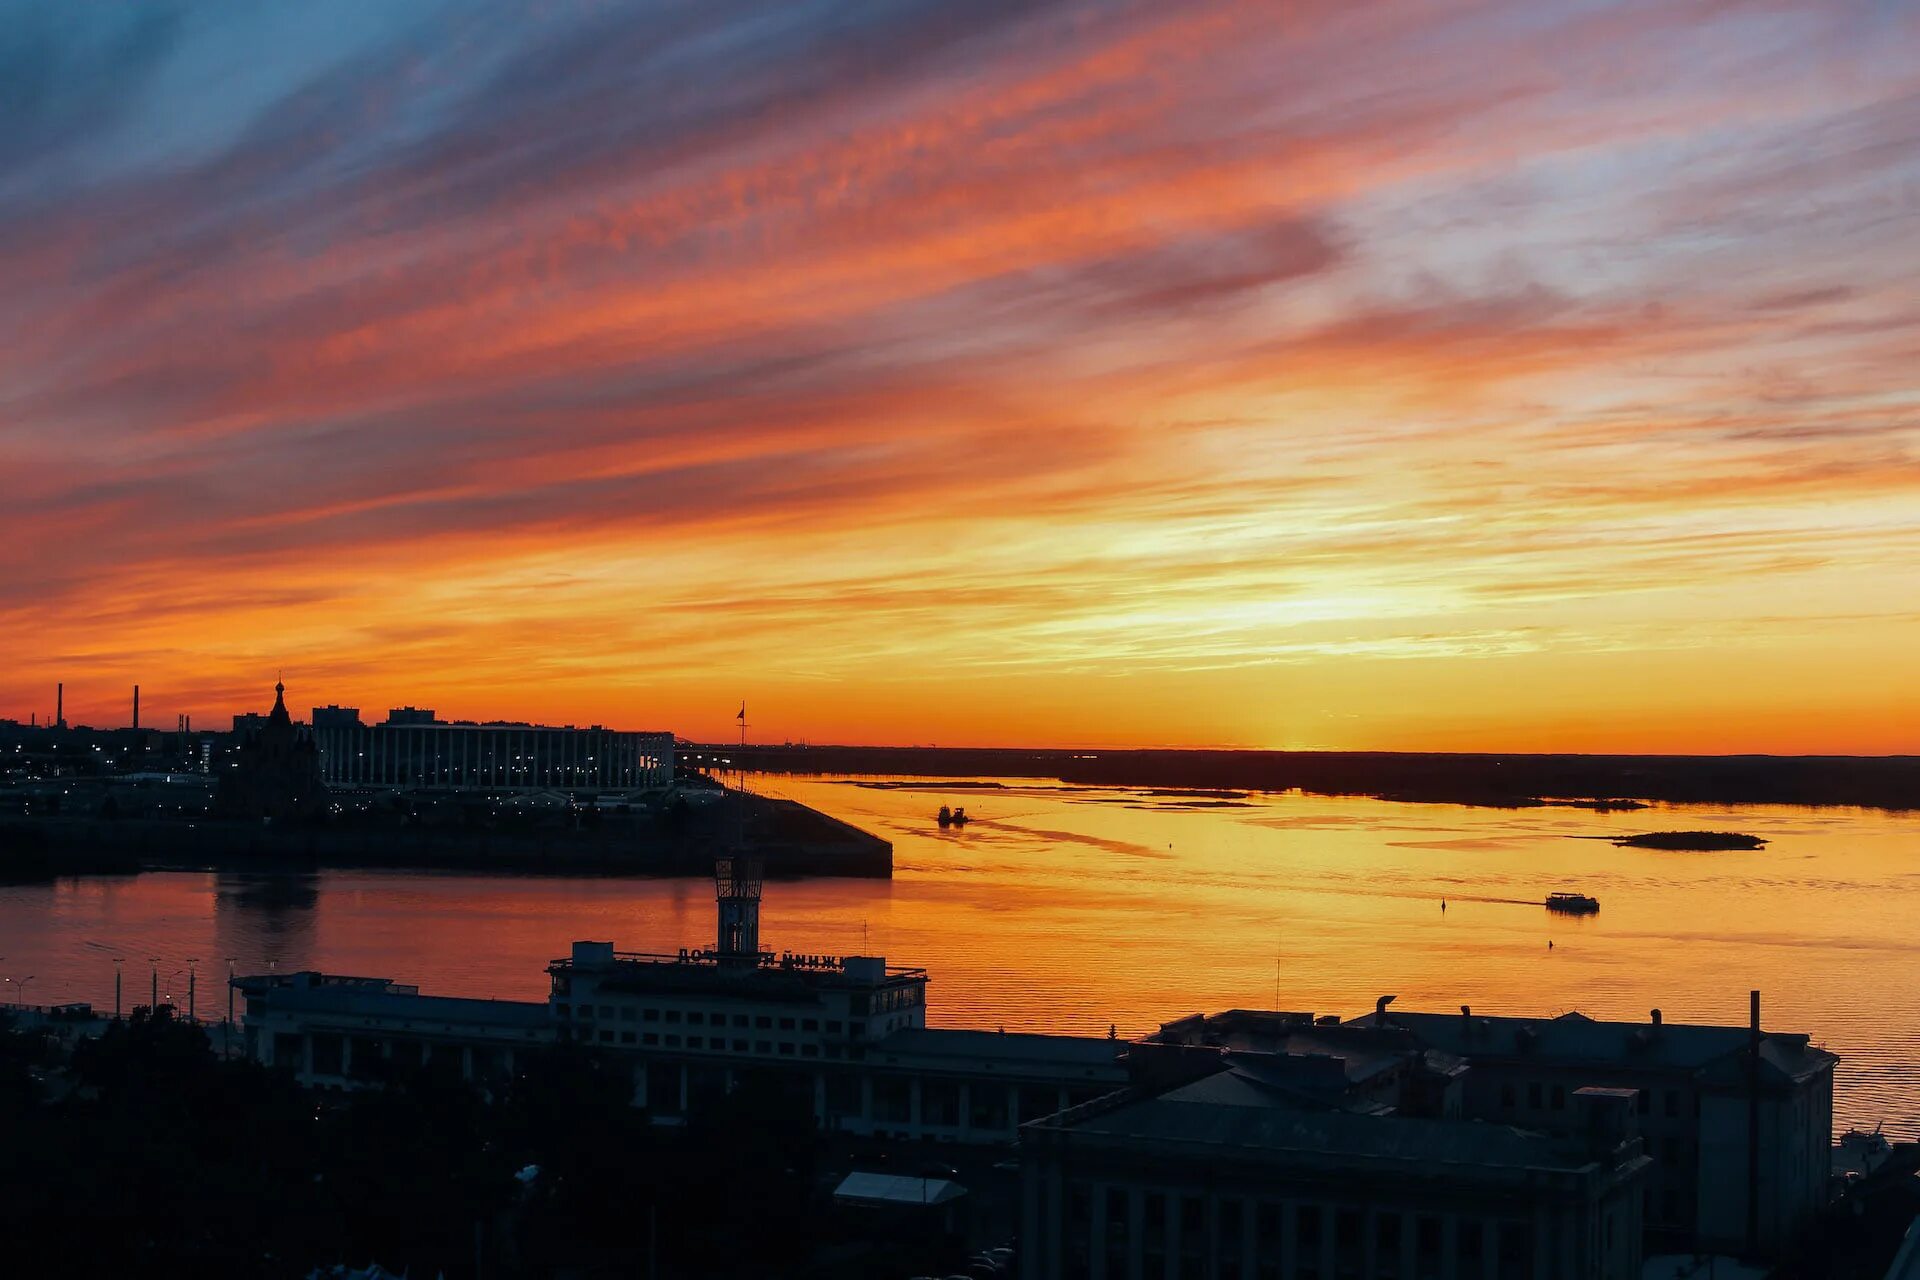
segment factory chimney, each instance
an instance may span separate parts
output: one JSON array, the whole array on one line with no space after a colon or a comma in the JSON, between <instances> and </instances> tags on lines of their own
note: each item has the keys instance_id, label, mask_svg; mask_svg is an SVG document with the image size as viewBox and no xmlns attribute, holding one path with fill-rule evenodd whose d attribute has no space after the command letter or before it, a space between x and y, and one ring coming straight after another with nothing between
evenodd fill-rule
<instances>
[{"instance_id":1,"label":"factory chimney","mask_svg":"<svg viewBox=\"0 0 1920 1280\"><path fill-rule=\"evenodd\" d=\"M140 727L140 686L136 683L133 687L132 716L132 728L136 730Z\"/></svg>"},{"instance_id":2,"label":"factory chimney","mask_svg":"<svg viewBox=\"0 0 1920 1280\"><path fill-rule=\"evenodd\" d=\"M64 712L64 682L57 682L55 729L65 729Z\"/></svg>"}]
</instances>

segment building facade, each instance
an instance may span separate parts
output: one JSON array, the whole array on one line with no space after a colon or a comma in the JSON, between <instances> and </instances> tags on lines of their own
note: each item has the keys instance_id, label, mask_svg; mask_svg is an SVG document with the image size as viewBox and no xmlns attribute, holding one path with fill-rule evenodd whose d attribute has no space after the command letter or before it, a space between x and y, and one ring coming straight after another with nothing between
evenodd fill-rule
<instances>
[{"instance_id":1,"label":"building facade","mask_svg":"<svg viewBox=\"0 0 1920 1280\"><path fill-rule=\"evenodd\" d=\"M1635 1127L1630 1092L1586 1090L1575 1101L1590 1126L1578 1139L1463 1121L1308 1107L1222 1072L1162 1091L1128 1090L1029 1124L1022 1130L1022 1276L1042 1280L1635 1280L1641 1267L1640 1181L1647 1163Z\"/></svg>"},{"instance_id":2,"label":"building facade","mask_svg":"<svg viewBox=\"0 0 1920 1280\"><path fill-rule=\"evenodd\" d=\"M1646 1184L1649 1249L1778 1255L1826 1204L1832 1137L1832 1085L1837 1056L1812 1046L1807 1035L1761 1031L1756 992L1748 1028L1668 1023L1655 1009L1647 1022L1601 1022L1573 1012L1549 1019L1388 1011L1384 1005L1348 1026L1399 1034L1468 1063L1463 1112L1471 1118L1566 1133L1580 1123L1570 1098L1585 1085L1633 1089L1639 1123L1652 1163Z\"/></svg>"},{"instance_id":3,"label":"building facade","mask_svg":"<svg viewBox=\"0 0 1920 1280\"><path fill-rule=\"evenodd\" d=\"M315 725L312 731L326 785L342 788L432 788L497 792L553 791L583 793L624 792L665 787L673 780L674 740L670 733L492 723L420 722L415 717L370 726L336 721Z\"/></svg>"},{"instance_id":4,"label":"building facade","mask_svg":"<svg viewBox=\"0 0 1920 1280\"><path fill-rule=\"evenodd\" d=\"M546 1003L433 998L388 980L300 974L235 979L245 999L246 1044L257 1061L287 1068L312 1088L352 1089L382 1082L396 1069L443 1069L484 1085L498 1083L525 1054L568 1042L604 1054L631 1072L634 1103L669 1124L750 1079L773 1084L809 1108L821 1129L857 1135L986 1144L1012 1142L1021 1123L1088 1101L1126 1084L1121 1042L1107 1039L927 1028L927 973L876 957L775 954L758 946L758 872L727 858L716 878L718 927L713 948L668 954L618 953L611 942L583 941L549 966L550 992Z\"/></svg>"}]
</instances>

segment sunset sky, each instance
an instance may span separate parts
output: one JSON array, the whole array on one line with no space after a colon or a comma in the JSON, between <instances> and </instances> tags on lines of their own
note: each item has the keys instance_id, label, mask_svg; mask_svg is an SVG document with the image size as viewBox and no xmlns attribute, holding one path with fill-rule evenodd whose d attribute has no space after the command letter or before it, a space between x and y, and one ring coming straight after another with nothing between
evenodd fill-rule
<instances>
[{"instance_id":1,"label":"sunset sky","mask_svg":"<svg viewBox=\"0 0 1920 1280\"><path fill-rule=\"evenodd\" d=\"M324 701L727 736L743 696L758 738L850 742L1886 753L1920 748L1920 6L1898 0L1411 0L1405 3L572 3L0 4L0 717L46 715L64 678L69 720L122 724L137 680L149 724L263 709L280 670L297 711Z\"/></svg>"}]
</instances>

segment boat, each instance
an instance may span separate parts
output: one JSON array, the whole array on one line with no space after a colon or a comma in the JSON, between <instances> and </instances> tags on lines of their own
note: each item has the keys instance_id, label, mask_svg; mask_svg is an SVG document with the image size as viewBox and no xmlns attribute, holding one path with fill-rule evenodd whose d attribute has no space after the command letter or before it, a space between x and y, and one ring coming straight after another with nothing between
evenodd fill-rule
<instances>
[{"instance_id":1,"label":"boat","mask_svg":"<svg viewBox=\"0 0 1920 1280\"><path fill-rule=\"evenodd\" d=\"M1588 914L1597 912L1600 908L1597 899L1579 892L1550 892L1545 901L1545 906L1550 910L1573 914Z\"/></svg>"},{"instance_id":2,"label":"boat","mask_svg":"<svg viewBox=\"0 0 1920 1280\"><path fill-rule=\"evenodd\" d=\"M1832 1157L1833 1172L1844 1177L1860 1177L1871 1173L1890 1158L1893 1150L1890 1143L1877 1126L1872 1132L1849 1128L1835 1144Z\"/></svg>"},{"instance_id":3,"label":"boat","mask_svg":"<svg viewBox=\"0 0 1920 1280\"><path fill-rule=\"evenodd\" d=\"M969 820L964 807L956 807L952 813L951 820L954 826L964 826Z\"/></svg>"},{"instance_id":4,"label":"boat","mask_svg":"<svg viewBox=\"0 0 1920 1280\"><path fill-rule=\"evenodd\" d=\"M937 814L936 821L942 829L950 827L954 820L953 810L948 806L942 805Z\"/></svg>"}]
</instances>

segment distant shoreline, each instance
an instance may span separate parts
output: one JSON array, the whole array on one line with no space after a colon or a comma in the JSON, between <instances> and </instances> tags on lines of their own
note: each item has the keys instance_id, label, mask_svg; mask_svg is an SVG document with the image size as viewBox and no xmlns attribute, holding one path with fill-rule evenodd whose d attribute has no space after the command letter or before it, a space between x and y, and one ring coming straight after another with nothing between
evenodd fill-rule
<instances>
[{"instance_id":1,"label":"distant shoreline","mask_svg":"<svg viewBox=\"0 0 1920 1280\"><path fill-rule=\"evenodd\" d=\"M732 746L725 749L752 771L812 775L1051 779L1071 784L1207 791L1303 791L1316 794L1365 796L1392 801L1511 808L1566 806L1606 811L1662 803L1870 808L1899 812L1920 810L1920 756L1867 757L1791 756L1642 756L1187 750L1076 751L1040 749Z\"/></svg>"}]
</instances>

